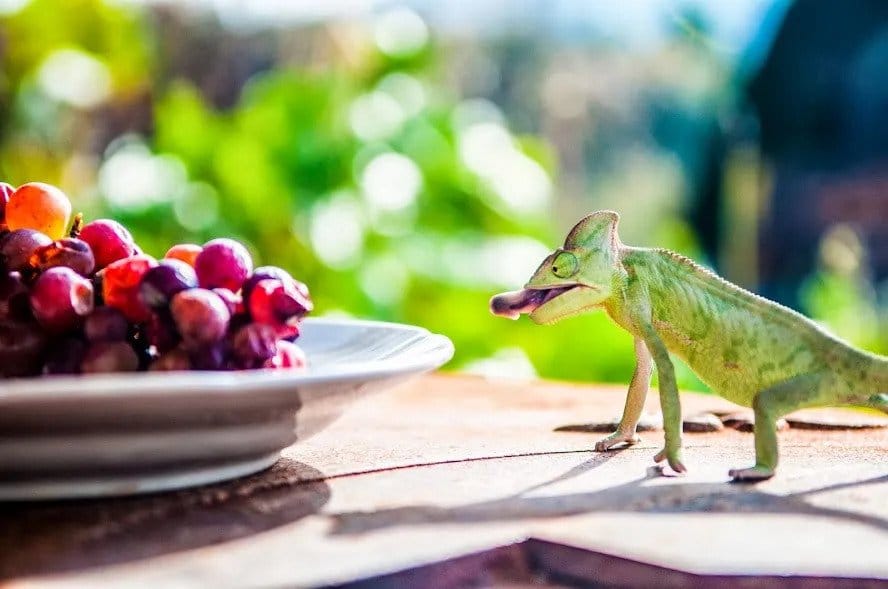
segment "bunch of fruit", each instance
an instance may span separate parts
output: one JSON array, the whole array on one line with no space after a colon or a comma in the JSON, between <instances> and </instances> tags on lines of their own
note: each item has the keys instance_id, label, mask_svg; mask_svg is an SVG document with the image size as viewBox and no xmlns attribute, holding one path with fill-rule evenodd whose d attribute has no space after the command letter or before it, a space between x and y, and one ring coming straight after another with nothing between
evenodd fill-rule
<instances>
[{"instance_id":1,"label":"bunch of fruit","mask_svg":"<svg viewBox=\"0 0 888 589\"><path fill-rule=\"evenodd\" d=\"M61 189L42 183L29 183L16 188L0 182L0 377L150 370L225 370L271 368L303 368L307 360L294 341L299 335L299 321L313 308L308 288L280 268L268 266L254 269L245 246L231 239L215 239L202 246L187 244L174 245L160 261L142 253L127 229L113 220L102 219L83 224L79 214L71 224L71 203Z\"/></svg>"}]
</instances>

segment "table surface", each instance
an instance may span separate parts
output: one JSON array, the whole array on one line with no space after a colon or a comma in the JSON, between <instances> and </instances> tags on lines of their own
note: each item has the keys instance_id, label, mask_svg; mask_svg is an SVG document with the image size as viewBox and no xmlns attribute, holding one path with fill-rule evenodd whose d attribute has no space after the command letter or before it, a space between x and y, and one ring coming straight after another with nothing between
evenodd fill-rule
<instances>
[{"instance_id":1,"label":"table surface","mask_svg":"<svg viewBox=\"0 0 888 589\"><path fill-rule=\"evenodd\" d=\"M888 427L825 430L792 428L780 434L782 461L778 477L757 485L730 484L727 469L751 463L753 435L728 428L716 432L684 434L687 476L659 476L648 468L662 441L662 431L643 433L643 444L618 452L594 453L590 447L601 434L581 431L620 415L625 387L484 379L457 375L432 375L361 401L325 432L285 450L280 461L268 471L229 483L144 497L37 504L0 504L0 575L5 587L312 586L356 581L474 553L481 554L531 538L627 559L700 575L823 575L888 580ZM735 412L736 407L714 396L685 393L682 397L684 414ZM855 414L832 412L812 416L853 423ZM651 394L646 411L657 412L656 394Z\"/></svg>"}]
</instances>

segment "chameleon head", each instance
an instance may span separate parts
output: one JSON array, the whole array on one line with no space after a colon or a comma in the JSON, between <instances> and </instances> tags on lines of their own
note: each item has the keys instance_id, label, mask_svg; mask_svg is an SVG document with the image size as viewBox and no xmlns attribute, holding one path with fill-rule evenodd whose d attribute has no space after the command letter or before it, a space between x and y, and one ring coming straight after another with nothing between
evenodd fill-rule
<instances>
[{"instance_id":1,"label":"chameleon head","mask_svg":"<svg viewBox=\"0 0 888 589\"><path fill-rule=\"evenodd\" d=\"M618 271L618 262L620 244L617 234L618 214L612 211L598 211L582 219L569 233L563 247L546 257L522 290L495 295L490 302L491 312L496 315L516 319L523 313L528 313L533 321L540 324L548 324L593 308L611 296L615 276Z\"/></svg>"}]
</instances>

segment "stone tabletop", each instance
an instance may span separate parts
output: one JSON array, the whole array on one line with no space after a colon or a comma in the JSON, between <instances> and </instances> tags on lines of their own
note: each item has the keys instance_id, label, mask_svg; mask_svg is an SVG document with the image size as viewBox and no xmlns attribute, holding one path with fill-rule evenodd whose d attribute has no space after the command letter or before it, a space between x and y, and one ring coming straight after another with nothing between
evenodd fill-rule
<instances>
[{"instance_id":1,"label":"stone tabletop","mask_svg":"<svg viewBox=\"0 0 888 589\"><path fill-rule=\"evenodd\" d=\"M271 470L229 483L144 497L35 504L0 504L0 581L3 587L225 587L312 586L347 583L357 586L516 586L520 585L575 586L597 582L690 586L705 579L796 579L806 587L823 575L824 588L848 578L867 586L888 586L888 420L876 415L842 410L810 411L791 416L780 435L782 462L778 477L755 486L728 483L727 470L752 462L752 434L740 430L747 415L717 397L686 393L682 398L689 428L717 430L685 434L687 476L660 476L648 467L663 438L656 428L657 398L652 393L647 407L654 430L643 434L643 444L603 455L589 450L600 434L591 432L621 413L624 387L491 380L459 375L433 375L363 401L322 434L288 448Z\"/></svg>"}]
</instances>

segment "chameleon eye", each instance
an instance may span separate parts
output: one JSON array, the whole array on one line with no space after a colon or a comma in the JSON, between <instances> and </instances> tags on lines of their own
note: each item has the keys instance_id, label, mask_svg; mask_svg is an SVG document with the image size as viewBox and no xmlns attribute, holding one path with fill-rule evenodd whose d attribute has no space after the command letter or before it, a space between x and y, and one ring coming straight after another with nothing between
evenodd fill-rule
<instances>
[{"instance_id":1,"label":"chameleon eye","mask_svg":"<svg viewBox=\"0 0 888 589\"><path fill-rule=\"evenodd\" d=\"M552 271L556 277L564 279L569 278L578 272L578 262L575 256L569 252L561 252L555 259L552 266Z\"/></svg>"}]
</instances>

